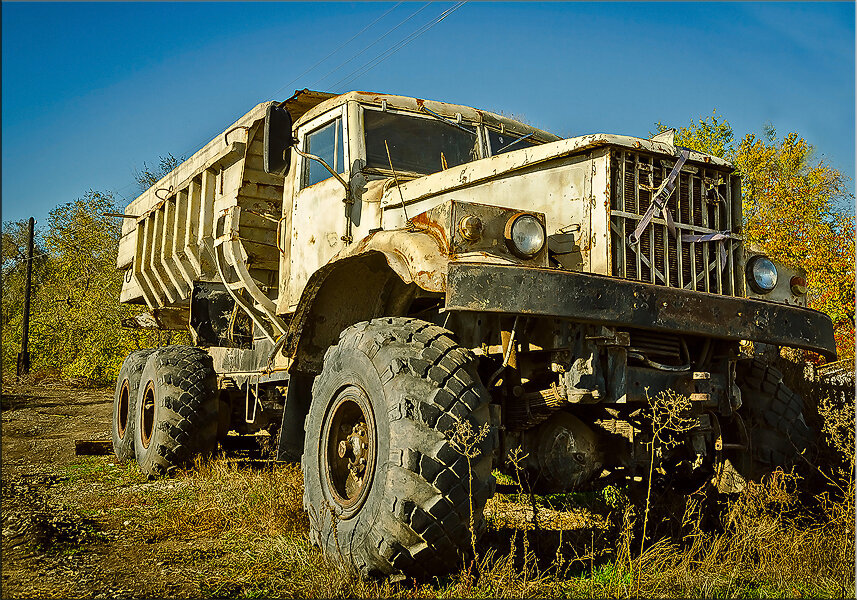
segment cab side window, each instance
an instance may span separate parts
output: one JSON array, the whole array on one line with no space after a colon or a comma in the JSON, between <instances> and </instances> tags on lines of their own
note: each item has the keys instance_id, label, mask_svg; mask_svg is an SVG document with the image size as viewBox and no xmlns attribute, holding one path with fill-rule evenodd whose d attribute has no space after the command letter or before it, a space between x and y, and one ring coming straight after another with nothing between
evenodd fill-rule
<instances>
[{"instance_id":1,"label":"cab side window","mask_svg":"<svg viewBox=\"0 0 857 600\"><path fill-rule=\"evenodd\" d=\"M345 169L344 162L344 145L342 123L342 117L337 117L336 119L307 134L304 141L304 151L317 156L322 159L338 173L344 173ZM306 188L331 177L331 175L325 167L317 161L305 158L301 189Z\"/></svg>"}]
</instances>

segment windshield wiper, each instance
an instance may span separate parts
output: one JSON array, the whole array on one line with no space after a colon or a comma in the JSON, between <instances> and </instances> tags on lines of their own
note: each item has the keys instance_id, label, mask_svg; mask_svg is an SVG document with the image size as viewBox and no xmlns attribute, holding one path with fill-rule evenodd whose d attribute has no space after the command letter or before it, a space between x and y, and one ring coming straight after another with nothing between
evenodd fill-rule
<instances>
[{"instance_id":1,"label":"windshield wiper","mask_svg":"<svg viewBox=\"0 0 857 600\"><path fill-rule=\"evenodd\" d=\"M448 119L433 111L429 109L424 106L420 106L420 110L421 110L441 121L451 126L466 132L473 135L476 135L476 129L471 130L455 122Z\"/></svg>"},{"instance_id":2,"label":"windshield wiper","mask_svg":"<svg viewBox=\"0 0 857 600\"><path fill-rule=\"evenodd\" d=\"M493 152L493 155L496 155L500 153L504 150L514 145L519 142L524 140L534 135L535 131L517 138L508 144L504 146Z\"/></svg>"}]
</instances>

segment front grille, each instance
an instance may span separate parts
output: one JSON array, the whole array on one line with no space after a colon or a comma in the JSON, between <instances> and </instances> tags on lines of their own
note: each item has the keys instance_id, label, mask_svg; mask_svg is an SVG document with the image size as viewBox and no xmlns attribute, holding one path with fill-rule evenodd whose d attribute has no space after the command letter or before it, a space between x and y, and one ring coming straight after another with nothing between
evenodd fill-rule
<instances>
[{"instance_id":1,"label":"front grille","mask_svg":"<svg viewBox=\"0 0 857 600\"><path fill-rule=\"evenodd\" d=\"M614 150L611 159L611 268L614 276L660 285L726 295L743 296L743 274L741 241L737 237L741 224L740 183L736 175L707 166L684 165L667 203L676 225L678 236L671 236L659 210L644 231L638 244L629 244L628 238L649 206L654 192L671 171L676 159L638 152ZM734 236L722 241L696 242L681 241L682 235L704 235L725 231Z\"/></svg>"}]
</instances>

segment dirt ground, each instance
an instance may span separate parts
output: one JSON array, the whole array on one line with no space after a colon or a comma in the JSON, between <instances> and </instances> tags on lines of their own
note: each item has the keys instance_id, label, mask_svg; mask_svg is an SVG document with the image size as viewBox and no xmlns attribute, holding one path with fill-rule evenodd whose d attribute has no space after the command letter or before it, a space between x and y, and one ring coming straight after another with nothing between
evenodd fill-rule
<instances>
[{"instance_id":1,"label":"dirt ground","mask_svg":"<svg viewBox=\"0 0 857 600\"><path fill-rule=\"evenodd\" d=\"M65 383L43 383L35 385L4 384L2 396L2 577L1 598L41 597L81 597L104 598L141 597L199 597L199 557L205 557L205 540L195 540L193 545L174 540L146 540L135 523L117 517L120 513L96 509L98 495L105 493L98 481L84 475L98 469L103 475L99 479L110 483L112 495L121 487L171 486L174 482L146 483L124 475L130 469L117 464L113 456L84 457L75 455L75 440L110 440L113 389L80 389Z\"/></svg>"}]
</instances>

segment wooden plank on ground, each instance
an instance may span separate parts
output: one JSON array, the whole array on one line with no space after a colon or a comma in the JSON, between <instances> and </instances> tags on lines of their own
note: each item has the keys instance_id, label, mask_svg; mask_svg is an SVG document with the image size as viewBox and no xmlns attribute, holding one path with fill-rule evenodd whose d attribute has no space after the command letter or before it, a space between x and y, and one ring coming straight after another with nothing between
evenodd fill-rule
<instances>
[{"instance_id":1,"label":"wooden plank on ground","mask_svg":"<svg viewBox=\"0 0 857 600\"><path fill-rule=\"evenodd\" d=\"M108 455L113 453L113 445L111 440L75 440L75 454L79 456L84 455L93 455L95 456Z\"/></svg>"}]
</instances>

